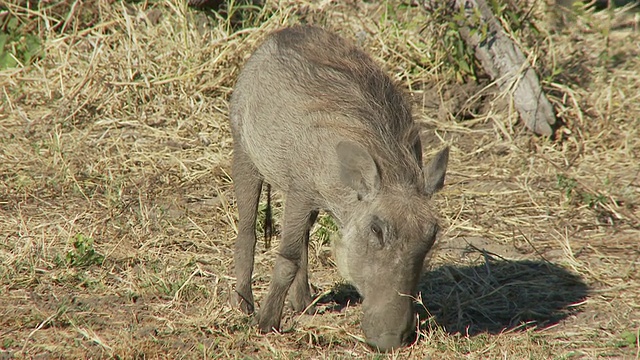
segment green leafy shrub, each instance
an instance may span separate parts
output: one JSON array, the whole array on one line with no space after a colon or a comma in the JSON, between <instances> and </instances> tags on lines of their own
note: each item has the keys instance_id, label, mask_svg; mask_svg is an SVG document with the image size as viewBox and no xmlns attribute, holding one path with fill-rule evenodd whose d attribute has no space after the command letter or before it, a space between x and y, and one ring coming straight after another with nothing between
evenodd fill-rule
<instances>
[{"instance_id":1,"label":"green leafy shrub","mask_svg":"<svg viewBox=\"0 0 640 360\"><path fill-rule=\"evenodd\" d=\"M0 34L0 70L22 66L26 66L30 64L35 60L41 58L43 54L42 42L38 36L25 32L18 18L9 16L4 19L0 26L2 30Z\"/></svg>"}]
</instances>

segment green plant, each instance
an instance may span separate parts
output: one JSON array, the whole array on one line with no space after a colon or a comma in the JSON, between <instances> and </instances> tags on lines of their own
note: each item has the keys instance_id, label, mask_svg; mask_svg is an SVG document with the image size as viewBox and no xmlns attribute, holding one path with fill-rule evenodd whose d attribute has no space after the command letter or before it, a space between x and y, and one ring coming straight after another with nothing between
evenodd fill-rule
<instances>
[{"instance_id":1,"label":"green plant","mask_svg":"<svg viewBox=\"0 0 640 360\"><path fill-rule=\"evenodd\" d=\"M598 193L593 193L588 191L580 190L576 179L568 177L562 174L557 174L557 187L564 192L564 194L568 201L579 201L591 208L593 208L600 204L606 203L607 199L605 195Z\"/></svg>"},{"instance_id":2,"label":"green plant","mask_svg":"<svg viewBox=\"0 0 640 360\"><path fill-rule=\"evenodd\" d=\"M6 349L12 347L15 341L13 338L7 337L2 340L2 348Z\"/></svg>"},{"instance_id":3,"label":"green plant","mask_svg":"<svg viewBox=\"0 0 640 360\"><path fill-rule=\"evenodd\" d=\"M573 190L577 187L577 181L562 174L558 174L556 175L557 181L557 187L562 190L564 191L565 196L569 199L571 199L572 194Z\"/></svg>"},{"instance_id":4,"label":"green plant","mask_svg":"<svg viewBox=\"0 0 640 360\"><path fill-rule=\"evenodd\" d=\"M593 208L597 205L606 203L606 198L604 195L596 193L597 194L586 193L588 192L582 192L581 194L582 198L582 202L588 206L588 207Z\"/></svg>"},{"instance_id":5,"label":"green plant","mask_svg":"<svg viewBox=\"0 0 640 360\"><path fill-rule=\"evenodd\" d=\"M620 334L619 338L616 342L616 347L621 347L640 346L640 329L637 330L629 331L624 331Z\"/></svg>"},{"instance_id":6,"label":"green plant","mask_svg":"<svg viewBox=\"0 0 640 360\"><path fill-rule=\"evenodd\" d=\"M2 32L0 35L0 70L20 66L26 66L30 64L36 59L42 57L43 51L42 43L38 36L25 32L19 21L16 17L7 17L4 23L0 25Z\"/></svg>"},{"instance_id":7,"label":"green plant","mask_svg":"<svg viewBox=\"0 0 640 360\"><path fill-rule=\"evenodd\" d=\"M330 244L331 236L338 231L338 227L335 221L331 215L327 214L323 214L318 218L317 223L317 227L313 235L324 245Z\"/></svg>"},{"instance_id":8,"label":"green plant","mask_svg":"<svg viewBox=\"0 0 640 360\"><path fill-rule=\"evenodd\" d=\"M512 31L517 32L523 30L531 30L536 35L541 34L531 21L533 12L534 6L528 4L527 1L519 0L503 1L491 0L490 5L495 16L503 19Z\"/></svg>"},{"instance_id":9,"label":"green plant","mask_svg":"<svg viewBox=\"0 0 640 360\"><path fill-rule=\"evenodd\" d=\"M472 29L471 36L475 33L477 26L474 26L470 23L479 23L479 15L476 11L471 19L467 17L463 8L455 14L446 6L442 6L434 11L435 17L434 21L444 24L441 35L438 42L444 50L449 64L453 69L457 81L462 82L465 78L470 77L475 80L477 76L476 70L480 68L475 57L474 50L468 46L460 33L461 28L468 26ZM486 38L486 29L484 35Z\"/></svg>"},{"instance_id":10,"label":"green plant","mask_svg":"<svg viewBox=\"0 0 640 360\"><path fill-rule=\"evenodd\" d=\"M93 246L93 239L80 233L73 238L73 249L67 252L63 259L58 258L56 262L71 267L85 268L94 265L102 265L104 260L104 256L96 251Z\"/></svg>"}]
</instances>

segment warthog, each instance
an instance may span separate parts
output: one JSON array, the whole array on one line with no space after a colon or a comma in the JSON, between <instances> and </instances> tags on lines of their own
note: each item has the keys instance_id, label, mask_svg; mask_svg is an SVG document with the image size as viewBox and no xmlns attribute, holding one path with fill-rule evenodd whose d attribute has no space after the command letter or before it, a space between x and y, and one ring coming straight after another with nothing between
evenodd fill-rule
<instances>
[{"instance_id":1,"label":"warthog","mask_svg":"<svg viewBox=\"0 0 640 360\"><path fill-rule=\"evenodd\" d=\"M262 302L258 318L259 329L264 332L278 330L287 291L294 310L303 311L312 301L307 273L309 232L320 210L328 211L336 219L343 237L335 245L336 262L342 275L354 285L363 298L363 330L368 343L384 351L402 346L414 332L416 324L413 300L425 256L434 243L438 227L436 215L430 202L431 195L443 186L448 158L448 147L439 152L423 170L419 127L413 121L409 105L402 92L368 55L336 35L317 27L297 26L273 32L252 55L239 75L230 103L230 115L234 144L232 171L239 215L235 255L237 305L246 313L253 313L254 301L251 286L256 240L256 214L263 181L280 189L285 195L282 236L268 293Z\"/></svg>"}]
</instances>

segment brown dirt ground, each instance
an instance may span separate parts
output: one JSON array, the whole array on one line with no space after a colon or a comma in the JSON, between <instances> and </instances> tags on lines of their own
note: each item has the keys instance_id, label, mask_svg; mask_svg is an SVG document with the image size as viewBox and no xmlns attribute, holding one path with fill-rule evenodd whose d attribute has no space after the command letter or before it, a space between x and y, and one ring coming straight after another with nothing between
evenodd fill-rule
<instances>
[{"instance_id":1,"label":"brown dirt ground","mask_svg":"<svg viewBox=\"0 0 640 360\"><path fill-rule=\"evenodd\" d=\"M552 24L543 5L534 6L531 19L537 30L512 30L537 70L562 122L551 139L536 137L522 128L505 94L498 94L484 78L479 84L459 84L440 41L447 27L419 7L396 2L270 2L262 9L239 8L225 16L188 9L184 1L99 2L7 2L1 16L20 18L22 30L37 33L45 52L35 64L0 71L0 345L0 358L423 358L638 359L640 352L640 135L640 36L637 29L619 26L628 16L620 12L584 13L562 28ZM362 342L358 298L336 273L329 244L316 239L311 246L311 282L322 299L318 315L286 314L282 334L258 335L251 319L229 306L234 281L232 258L236 216L230 173L231 141L227 121L227 103L237 72L258 41L275 28L299 22L319 23L355 40L411 92L418 121L424 123L425 158L446 144L452 148L446 187L434 198L442 214L443 230L420 285L421 338L414 344L393 354L377 355ZM258 306L268 286L277 240L269 250L260 242L253 284ZM324 229L319 226L313 238L318 239ZM282 204L276 203L276 223Z\"/></svg>"}]
</instances>

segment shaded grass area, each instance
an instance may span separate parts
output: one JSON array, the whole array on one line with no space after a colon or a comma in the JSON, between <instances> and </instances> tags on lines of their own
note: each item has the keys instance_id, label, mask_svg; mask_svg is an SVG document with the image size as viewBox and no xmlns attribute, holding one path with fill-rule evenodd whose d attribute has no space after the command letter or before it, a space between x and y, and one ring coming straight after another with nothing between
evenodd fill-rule
<instances>
[{"instance_id":1,"label":"shaded grass area","mask_svg":"<svg viewBox=\"0 0 640 360\"><path fill-rule=\"evenodd\" d=\"M633 358L638 356L640 232L640 97L639 34L627 28L612 29L622 13L581 13L570 26L556 28L548 23L541 3L528 15L537 30L521 25L513 32L536 67L563 123L550 140L527 134L508 104L508 96L498 93L480 73L476 84L457 70L443 37L448 28L441 17L405 3L268 2L262 7L238 5L224 14L193 11L182 1L114 2L13 2L2 3L1 22L6 27L9 17L18 19L12 44L26 39L25 32L37 36L41 52L27 61L22 54L0 77L0 357L13 358L395 358ZM301 21L331 28L362 46L411 93L417 120L424 125L425 158L447 143L452 149L446 188L434 198L442 215L443 231L424 274L416 307L422 312L418 343L391 355L374 354L362 341L358 295L338 277L329 247L335 224L324 217L315 230L310 254L311 282L320 297L319 314L308 316L286 312L282 334L258 335L252 321L229 305L234 283L232 257L236 215L230 170L232 144L227 121L227 103L237 72L256 44L271 30ZM258 306L267 289L277 241L270 247L259 244L253 284ZM282 204L276 195L276 231Z\"/></svg>"},{"instance_id":2,"label":"shaded grass area","mask_svg":"<svg viewBox=\"0 0 640 360\"><path fill-rule=\"evenodd\" d=\"M424 280L420 287L425 315L430 315L437 326L441 326L449 333L460 333L473 336L484 332L494 334L530 328L545 328L556 324L578 310L581 304L588 297L588 287L579 276L568 271L564 268L547 262L526 260L518 261L506 261L487 257L483 264L464 267L445 265L424 275Z\"/></svg>"}]
</instances>

